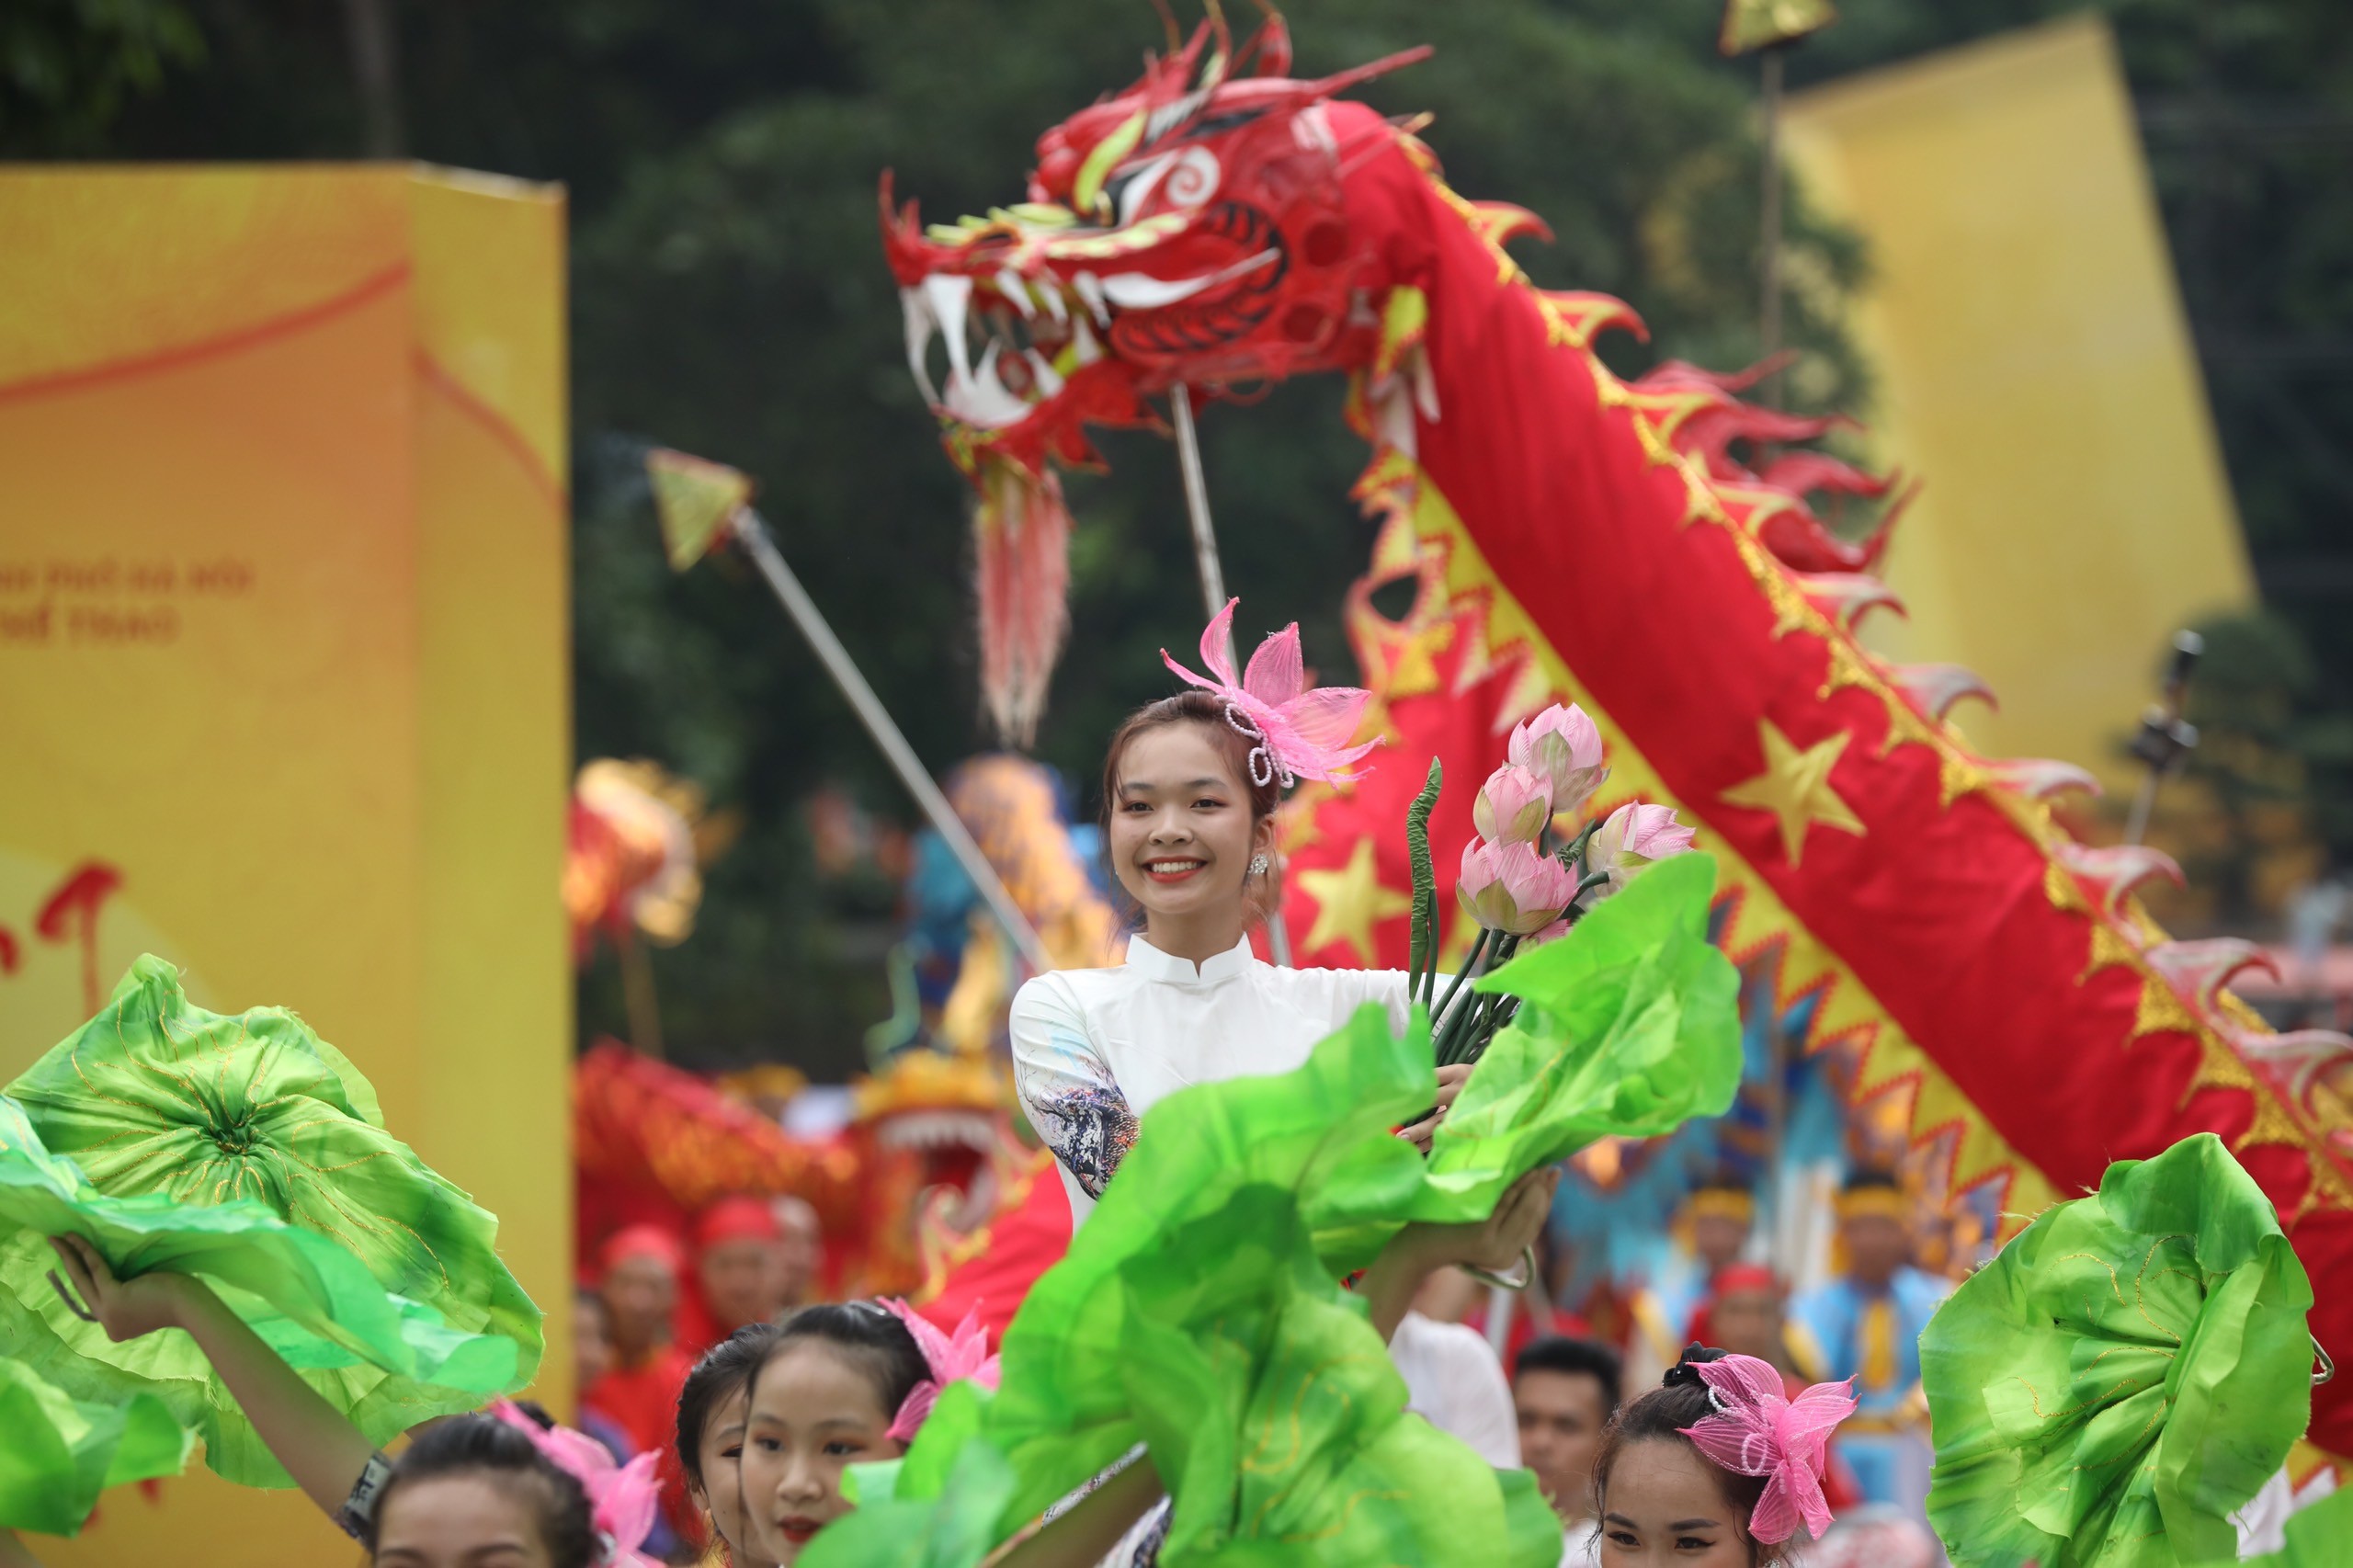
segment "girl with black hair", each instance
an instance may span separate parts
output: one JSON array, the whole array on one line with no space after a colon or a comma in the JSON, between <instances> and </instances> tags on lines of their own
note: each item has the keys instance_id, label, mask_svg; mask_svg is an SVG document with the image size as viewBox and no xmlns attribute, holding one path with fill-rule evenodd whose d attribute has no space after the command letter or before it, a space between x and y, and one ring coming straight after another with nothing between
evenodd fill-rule
<instances>
[{"instance_id":1,"label":"girl with black hair","mask_svg":"<svg viewBox=\"0 0 2353 1568\"><path fill-rule=\"evenodd\" d=\"M758 1323L743 1326L706 1352L684 1383L676 1407L675 1447L691 1503L704 1515L730 1568L776 1568L776 1560L751 1548L745 1533L739 1462L745 1446L751 1380L783 1332L776 1323Z\"/></svg>"},{"instance_id":2,"label":"girl with black hair","mask_svg":"<svg viewBox=\"0 0 2353 1568\"><path fill-rule=\"evenodd\" d=\"M549 1460L529 1436L513 1425L486 1415L455 1417L420 1431L392 1469L360 1535L375 1568L589 1568L609 1559L591 1520L590 1502L578 1480Z\"/></svg>"},{"instance_id":3,"label":"girl with black hair","mask_svg":"<svg viewBox=\"0 0 2353 1568\"><path fill-rule=\"evenodd\" d=\"M1654 1390L1618 1414L1606 1431L1593 1466L1600 1568L1756 1568L1786 1562L1802 1528L1817 1539L1831 1522L1821 1487L1831 1431L1855 1406L1848 1383L1817 1384L1790 1401L1776 1369L1764 1361L1693 1344Z\"/></svg>"},{"instance_id":4,"label":"girl with black hair","mask_svg":"<svg viewBox=\"0 0 2353 1568\"><path fill-rule=\"evenodd\" d=\"M852 1509L839 1484L847 1465L898 1458L914 1434L899 1424L911 1398L934 1375L929 1362L904 1322L882 1307L864 1301L804 1307L775 1331L746 1381L747 1415L739 1465L743 1544L757 1560L790 1566L819 1528Z\"/></svg>"}]
</instances>

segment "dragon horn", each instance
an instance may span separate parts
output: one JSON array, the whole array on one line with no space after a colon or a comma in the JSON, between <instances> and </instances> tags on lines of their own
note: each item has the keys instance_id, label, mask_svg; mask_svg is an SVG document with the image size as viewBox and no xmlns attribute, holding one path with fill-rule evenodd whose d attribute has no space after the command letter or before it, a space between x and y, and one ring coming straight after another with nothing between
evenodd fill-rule
<instances>
[{"instance_id":1,"label":"dragon horn","mask_svg":"<svg viewBox=\"0 0 2353 1568\"><path fill-rule=\"evenodd\" d=\"M2054 858L2080 878L2097 883L2103 890L2106 910L2113 916L2121 902L2142 882L2159 875L2179 886L2186 884L2178 864L2163 852L2144 846L2120 845L2092 847L2063 840L2052 846Z\"/></svg>"},{"instance_id":2,"label":"dragon horn","mask_svg":"<svg viewBox=\"0 0 2353 1568\"><path fill-rule=\"evenodd\" d=\"M1877 527L1862 545L1863 563L1867 569L1874 567L1884 553L1897 523L1921 491L1922 482L1915 480L1900 490L1889 504Z\"/></svg>"},{"instance_id":3,"label":"dragon horn","mask_svg":"<svg viewBox=\"0 0 2353 1568\"><path fill-rule=\"evenodd\" d=\"M1802 573L1794 574L1799 590L1813 603L1851 632L1864 614L1876 608L1888 608L1901 617L1907 615L1902 600L1880 578L1865 574L1843 573Z\"/></svg>"},{"instance_id":4,"label":"dragon horn","mask_svg":"<svg viewBox=\"0 0 2353 1568\"><path fill-rule=\"evenodd\" d=\"M2304 1029L2272 1035L2248 1030L2232 1030L2229 1037L2242 1056L2286 1081L2292 1095L2309 1108L2310 1089L2323 1075L2353 1058L2353 1040L2334 1030Z\"/></svg>"},{"instance_id":5,"label":"dragon horn","mask_svg":"<svg viewBox=\"0 0 2353 1568\"><path fill-rule=\"evenodd\" d=\"M1430 58L1436 52L1430 45L1419 45L1327 76L1308 85L1310 97L1317 98L1332 97L1370 80Z\"/></svg>"},{"instance_id":6,"label":"dragon horn","mask_svg":"<svg viewBox=\"0 0 2353 1568\"><path fill-rule=\"evenodd\" d=\"M2211 1015L2216 1009L2219 994L2233 976L2250 967L2264 969L2279 979L2279 970L2276 960L2261 948L2242 938L2223 937L2159 943L2145 949L2146 960L2178 991L2194 999L2201 1010Z\"/></svg>"},{"instance_id":7,"label":"dragon horn","mask_svg":"<svg viewBox=\"0 0 2353 1568\"><path fill-rule=\"evenodd\" d=\"M2072 790L2094 796L2103 793L2096 777L2075 765L2050 759L2029 758L1989 759L1982 765L2004 786L2032 799L2042 800Z\"/></svg>"},{"instance_id":8,"label":"dragon horn","mask_svg":"<svg viewBox=\"0 0 2353 1568\"><path fill-rule=\"evenodd\" d=\"M1256 74L1264 77L1284 77L1290 74L1293 58L1291 40L1284 19L1269 0L1254 0L1263 18L1257 29L1245 45L1236 60L1237 69L1242 59L1256 57Z\"/></svg>"},{"instance_id":9,"label":"dragon horn","mask_svg":"<svg viewBox=\"0 0 2353 1568\"><path fill-rule=\"evenodd\" d=\"M1960 700L1972 696L1983 700L1990 707L1999 708L1994 692L1975 672L1953 663L1927 663L1893 666L1892 678L1931 717L1941 722Z\"/></svg>"}]
</instances>

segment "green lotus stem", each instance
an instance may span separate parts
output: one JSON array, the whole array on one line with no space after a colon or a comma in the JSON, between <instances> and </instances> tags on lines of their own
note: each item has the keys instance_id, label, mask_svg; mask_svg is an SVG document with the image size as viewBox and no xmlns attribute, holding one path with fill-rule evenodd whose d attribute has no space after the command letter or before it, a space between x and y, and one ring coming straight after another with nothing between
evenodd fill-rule
<instances>
[{"instance_id":1,"label":"green lotus stem","mask_svg":"<svg viewBox=\"0 0 2353 1568\"><path fill-rule=\"evenodd\" d=\"M1427 824L1440 793L1442 776L1441 761L1433 756L1425 785L1409 808L1405 823L1412 885L1411 948L1409 960L1409 1001L1418 1000L1427 1005L1434 993L1437 960L1436 898L1434 874Z\"/></svg>"},{"instance_id":2,"label":"green lotus stem","mask_svg":"<svg viewBox=\"0 0 2353 1568\"><path fill-rule=\"evenodd\" d=\"M1434 1012L1434 1019L1449 1018L1453 1005L1466 980L1476 972L1479 962L1496 933L1483 927L1441 1003ZM1435 960L1433 956L1433 991Z\"/></svg>"},{"instance_id":3,"label":"green lotus stem","mask_svg":"<svg viewBox=\"0 0 2353 1568\"><path fill-rule=\"evenodd\" d=\"M1589 842L1600 824L1589 821L1581 831L1571 840L1553 852L1555 858L1565 867L1583 870L1583 861Z\"/></svg>"}]
</instances>

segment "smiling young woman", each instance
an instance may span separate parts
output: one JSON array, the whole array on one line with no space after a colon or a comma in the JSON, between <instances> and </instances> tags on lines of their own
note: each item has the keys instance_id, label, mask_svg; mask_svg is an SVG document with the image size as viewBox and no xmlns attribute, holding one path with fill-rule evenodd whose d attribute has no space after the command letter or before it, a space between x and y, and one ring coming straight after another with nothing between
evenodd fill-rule
<instances>
[{"instance_id":1,"label":"smiling young woman","mask_svg":"<svg viewBox=\"0 0 2353 1568\"><path fill-rule=\"evenodd\" d=\"M1122 967L1040 974L1020 988L1009 1020L1017 1088L1032 1123L1058 1158L1076 1222L1083 1222L1134 1140L1139 1118L1154 1102L1188 1085L1291 1070L1365 1003L1382 1005L1401 1030L1408 1018L1404 972L1279 969L1256 958L1247 933L1277 902L1274 814L1283 788L1298 778L1336 778L1371 746L1349 744L1369 694L1353 688L1306 689L1296 626L1269 637L1236 680L1228 650L1232 604L1205 631L1200 651L1215 679L1167 664L1197 687L1141 708L1110 738L1102 781L1111 869L1142 916ZM1469 1070L1440 1069L1440 1115ZM1426 1147L1437 1118L1405 1131Z\"/></svg>"}]
</instances>

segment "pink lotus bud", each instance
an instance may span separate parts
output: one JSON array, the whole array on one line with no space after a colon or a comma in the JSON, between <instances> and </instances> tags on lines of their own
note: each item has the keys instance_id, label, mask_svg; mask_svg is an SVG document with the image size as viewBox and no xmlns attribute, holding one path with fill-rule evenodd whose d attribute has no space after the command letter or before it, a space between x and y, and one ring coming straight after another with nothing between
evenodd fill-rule
<instances>
[{"instance_id":1,"label":"pink lotus bud","mask_svg":"<svg viewBox=\"0 0 2353 1568\"><path fill-rule=\"evenodd\" d=\"M1474 800L1473 817L1477 831L1492 843L1533 843L1554 814L1548 779L1526 768L1506 764L1493 774Z\"/></svg>"},{"instance_id":2,"label":"pink lotus bud","mask_svg":"<svg viewBox=\"0 0 2353 1568\"><path fill-rule=\"evenodd\" d=\"M1474 839L1465 848L1457 893L1465 910L1484 927L1519 936L1530 935L1558 920L1575 890L1575 874L1549 856L1539 855L1528 843L1485 844Z\"/></svg>"},{"instance_id":3,"label":"pink lotus bud","mask_svg":"<svg viewBox=\"0 0 2353 1568\"><path fill-rule=\"evenodd\" d=\"M1633 801L1616 809L1596 832L1589 844L1588 860L1597 869L1607 869L1612 891L1622 888L1644 865L1687 851L1691 847L1696 830L1679 824L1670 807Z\"/></svg>"},{"instance_id":4,"label":"pink lotus bud","mask_svg":"<svg viewBox=\"0 0 2353 1568\"><path fill-rule=\"evenodd\" d=\"M1564 937L1572 927L1564 916L1525 938L1520 950L1525 951Z\"/></svg>"},{"instance_id":5,"label":"pink lotus bud","mask_svg":"<svg viewBox=\"0 0 2353 1568\"><path fill-rule=\"evenodd\" d=\"M1549 781L1554 811L1572 812L1584 804L1608 778L1609 769L1603 766L1604 746L1596 723L1574 704L1564 708L1555 704L1531 720L1514 727L1506 746L1509 764L1533 772Z\"/></svg>"}]
</instances>

